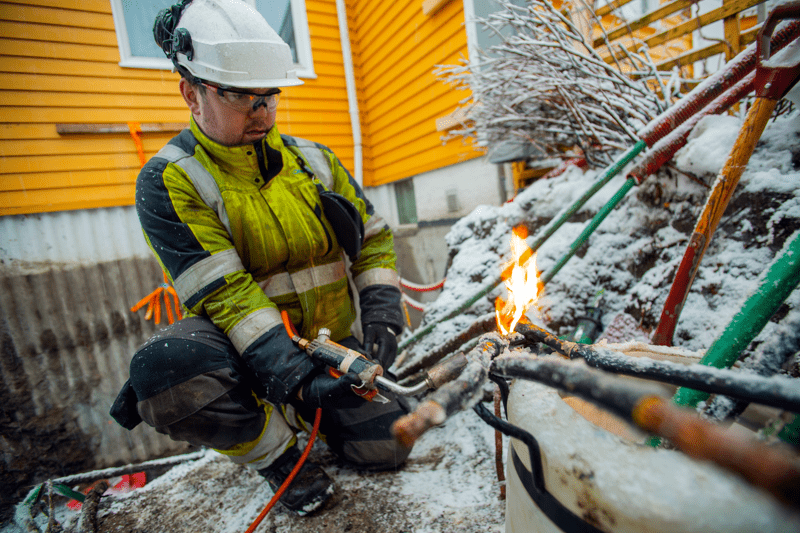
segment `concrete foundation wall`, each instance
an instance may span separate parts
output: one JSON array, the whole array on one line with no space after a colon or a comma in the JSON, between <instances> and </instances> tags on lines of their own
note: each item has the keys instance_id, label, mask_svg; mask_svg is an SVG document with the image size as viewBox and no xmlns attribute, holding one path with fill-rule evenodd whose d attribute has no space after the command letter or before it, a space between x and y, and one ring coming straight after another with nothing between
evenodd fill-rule
<instances>
[{"instance_id":1,"label":"concrete foundation wall","mask_svg":"<svg viewBox=\"0 0 800 533\"><path fill-rule=\"evenodd\" d=\"M414 186L417 205L418 220L421 222L445 219L458 219L470 213L479 205L498 205L506 200L503 188L502 174L497 165L491 164L483 157L436 170L414 177Z\"/></svg>"},{"instance_id":2,"label":"concrete foundation wall","mask_svg":"<svg viewBox=\"0 0 800 533\"><path fill-rule=\"evenodd\" d=\"M173 441L143 424L128 432L109 416L109 409L127 377L130 360L134 352L158 327L144 318L145 309L133 314L129 309L163 282L161 269L146 246L133 208L116 208L0 217L0 390L2 437L0 441L0 484L4 487L0 501L0 516L21 499L32 486L47 479L107 467L131 463L187 451L188 445Z\"/></svg>"},{"instance_id":3,"label":"concrete foundation wall","mask_svg":"<svg viewBox=\"0 0 800 533\"><path fill-rule=\"evenodd\" d=\"M509 165L495 165L483 157L429 172L413 177L418 223L402 225L398 223L398 209L393 184L365 189L365 193L379 214L385 218L394 231L398 271L403 279L419 284L430 285L440 281L445 277L448 260L448 251L445 241L445 237L454 223L480 205L499 205L507 200L513 192ZM423 304L435 300L439 291L422 293L404 290L405 295ZM407 307L412 329L418 325L423 313Z\"/></svg>"}]
</instances>

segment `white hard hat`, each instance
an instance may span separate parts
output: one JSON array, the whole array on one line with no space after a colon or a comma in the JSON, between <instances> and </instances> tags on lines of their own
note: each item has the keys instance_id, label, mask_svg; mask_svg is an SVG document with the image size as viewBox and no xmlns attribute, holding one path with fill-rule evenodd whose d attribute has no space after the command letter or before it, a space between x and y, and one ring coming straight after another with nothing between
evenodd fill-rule
<instances>
[{"instance_id":1,"label":"white hard hat","mask_svg":"<svg viewBox=\"0 0 800 533\"><path fill-rule=\"evenodd\" d=\"M290 48L269 25L261 14L241 0L193 0L185 6L174 30L167 27L161 33L169 35L167 46L159 42L159 23L164 20L163 14L170 10L165 10L157 17L154 29L156 40L176 65L184 68L196 78L218 85L241 88L266 88L296 86L304 83L297 77ZM173 10L173 17L178 14Z\"/></svg>"}]
</instances>

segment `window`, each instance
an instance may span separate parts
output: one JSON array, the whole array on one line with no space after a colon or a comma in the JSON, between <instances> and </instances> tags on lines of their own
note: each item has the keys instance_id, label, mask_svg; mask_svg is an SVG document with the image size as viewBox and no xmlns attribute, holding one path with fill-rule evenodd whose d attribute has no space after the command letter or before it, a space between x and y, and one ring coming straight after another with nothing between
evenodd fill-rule
<instances>
[{"instance_id":1,"label":"window","mask_svg":"<svg viewBox=\"0 0 800 533\"><path fill-rule=\"evenodd\" d=\"M492 0L464 0L464 6L469 53L470 57L475 57L476 49L488 50L492 45L499 44L501 41L499 37L489 32L480 25L475 22L475 18L485 18L490 14L497 11L499 8L496 2ZM527 0L512 0L511 3L524 8L527 4Z\"/></svg>"},{"instance_id":2,"label":"window","mask_svg":"<svg viewBox=\"0 0 800 533\"><path fill-rule=\"evenodd\" d=\"M446 193L446 201L448 212L452 213L457 212L461 209L460 203L458 195L458 189L449 189Z\"/></svg>"},{"instance_id":3,"label":"window","mask_svg":"<svg viewBox=\"0 0 800 533\"><path fill-rule=\"evenodd\" d=\"M409 179L400 181L394 183L398 214L398 220L399 224L416 224L418 221L413 179Z\"/></svg>"},{"instance_id":4,"label":"window","mask_svg":"<svg viewBox=\"0 0 800 533\"><path fill-rule=\"evenodd\" d=\"M172 63L165 56L154 40L152 31L154 19L160 10L175 4L178 0L111 0L112 10L120 53L122 67L137 68L172 69ZM311 50L309 29L306 15L305 0L242 0L254 7L263 15L273 29L289 44L300 78L315 78Z\"/></svg>"}]
</instances>

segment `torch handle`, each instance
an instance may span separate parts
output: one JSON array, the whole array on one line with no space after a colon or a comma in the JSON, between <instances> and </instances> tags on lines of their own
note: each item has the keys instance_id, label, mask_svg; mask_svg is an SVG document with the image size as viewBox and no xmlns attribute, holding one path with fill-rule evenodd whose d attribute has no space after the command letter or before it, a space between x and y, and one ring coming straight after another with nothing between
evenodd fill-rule
<instances>
[{"instance_id":1,"label":"torch handle","mask_svg":"<svg viewBox=\"0 0 800 533\"><path fill-rule=\"evenodd\" d=\"M376 378L383 374L383 369L381 365L369 360L362 354L354 350L349 349L330 340L321 335L320 338L310 341L295 335L291 339L310 356L321 361L341 373L356 373L363 382L362 386L374 390Z\"/></svg>"},{"instance_id":2,"label":"torch handle","mask_svg":"<svg viewBox=\"0 0 800 533\"><path fill-rule=\"evenodd\" d=\"M307 353L313 357L344 373L352 372L359 375L366 370L377 375L382 374L382 369L379 364L369 361L361 354L355 351L329 341L321 342L317 340L309 341Z\"/></svg>"}]
</instances>

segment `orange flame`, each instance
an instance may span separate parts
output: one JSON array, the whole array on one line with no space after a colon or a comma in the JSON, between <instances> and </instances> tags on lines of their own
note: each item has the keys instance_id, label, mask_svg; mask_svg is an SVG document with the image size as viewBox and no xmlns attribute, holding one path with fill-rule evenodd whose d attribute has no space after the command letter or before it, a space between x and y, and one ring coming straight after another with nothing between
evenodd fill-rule
<instances>
[{"instance_id":1,"label":"orange flame","mask_svg":"<svg viewBox=\"0 0 800 533\"><path fill-rule=\"evenodd\" d=\"M502 277L508 292L508 300L504 301L498 296L495 303L497 324L502 334L506 335L512 331L528 309L537 301L542 288L539 282L540 273L536 267L536 254L526 245L527 229L523 226L517 226L513 231L511 241L512 260L503 265Z\"/></svg>"}]
</instances>

